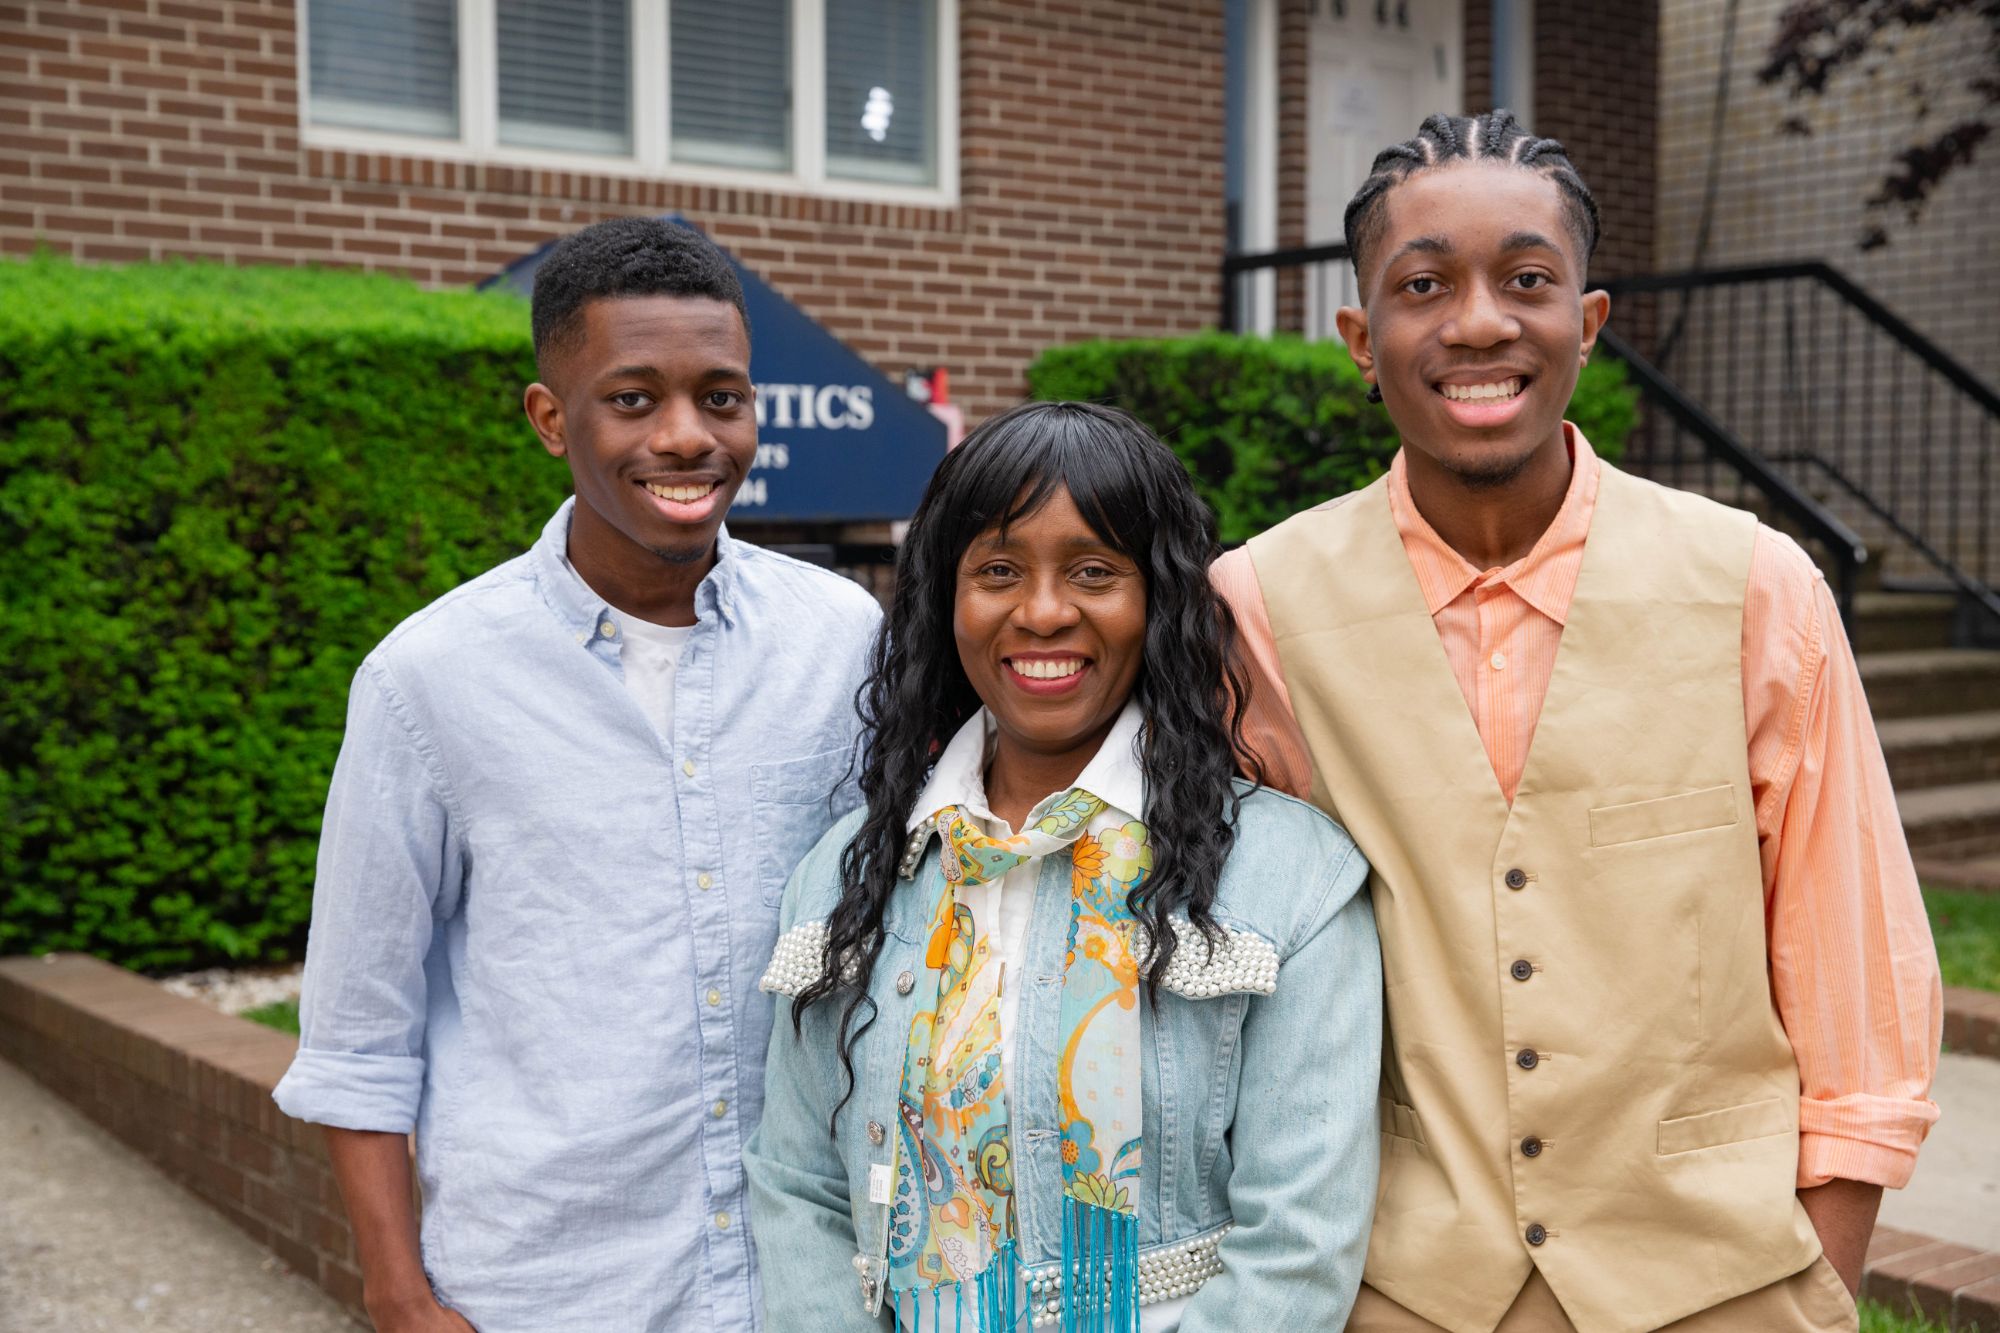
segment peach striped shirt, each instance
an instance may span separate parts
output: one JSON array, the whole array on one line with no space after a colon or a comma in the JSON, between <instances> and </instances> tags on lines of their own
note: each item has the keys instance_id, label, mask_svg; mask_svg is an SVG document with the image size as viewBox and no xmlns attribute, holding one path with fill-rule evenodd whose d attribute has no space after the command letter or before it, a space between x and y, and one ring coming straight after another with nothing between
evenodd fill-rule
<instances>
[{"instance_id":1,"label":"peach striped shirt","mask_svg":"<svg viewBox=\"0 0 2000 1333\"><path fill-rule=\"evenodd\" d=\"M1883 757L1836 605L1817 568L1794 542L1769 528L1758 529L1745 601L1742 659L1750 770L1762 859L1771 978L1778 1011L1797 1055L1802 1087L1799 1186L1840 1178L1901 1187L1938 1109L1927 1097L1939 1050L1942 1000L1934 948ZM1510 802L1518 788L1578 577L1597 493L1599 464L1580 432L1568 427L1577 465L1557 516L1529 554L1505 569L1477 570L1438 536L1413 505L1402 454L1395 458L1387 485L1394 520L1493 768ZM1215 564L1214 580L1237 614L1253 688L1243 727L1271 786L1306 798L1314 770L1282 674L1270 623L1248 550L1236 550Z\"/></svg>"}]
</instances>

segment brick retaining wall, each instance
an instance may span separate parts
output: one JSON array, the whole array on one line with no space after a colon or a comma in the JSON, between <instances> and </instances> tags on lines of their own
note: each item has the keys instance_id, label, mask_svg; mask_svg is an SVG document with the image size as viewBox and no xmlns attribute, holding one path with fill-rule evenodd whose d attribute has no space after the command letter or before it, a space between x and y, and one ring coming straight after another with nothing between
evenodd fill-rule
<instances>
[{"instance_id":1,"label":"brick retaining wall","mask_svg":"<svg viewBox=\"0 0 2000 1333\"><path fill-rule=\"evenodd\" d=\"M361 1288L356 1255L318 1129L286 1118L269 1097L296 1052L295 1038L175 996L145 978L84 955L0 958L0 1055L62 1096L359 1316Z\"/></svg>"}]
</instances>

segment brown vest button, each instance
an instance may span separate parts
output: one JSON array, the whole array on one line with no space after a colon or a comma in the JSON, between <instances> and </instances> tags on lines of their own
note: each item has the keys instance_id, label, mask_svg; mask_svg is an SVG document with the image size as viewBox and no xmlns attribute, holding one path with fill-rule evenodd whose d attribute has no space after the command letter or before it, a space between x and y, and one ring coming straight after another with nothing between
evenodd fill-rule
<instances>
[{"instance_id":1,"label":"brown vest button","mask_svg":"<svg viewBox=\"0 0 2000 1333\"><path fill-rule=\"evenodd\" d=\"M1516 1057L1516 1062L1519 1067L1525 1070L1530 1070L1536 1067L1540 1057L1536 1051L1530 1048L1521 1050Z\"/></svg>"},{"instance_id":2,"label":"brown vest button","mask_svg":"<svg viewBox=\"0 0 2000 1333\"><path fill-rule=\"evenodd\" d=\"M1517 960L1510 966L1510 974L1516 981L1526 981L1530 979L1534 970L1532 964L1526 960Z\"/></svg>"},{"instance_id":3,"label":"brown vest button","mask_svg":"<svg viewBox=\"0 0 2000 1333\"><path fill-rule=\"evenodd\" d=\"M1527 883L1527 874L1519 868L1512 868L1505 872L1504 881L1508 888L1515 890L1523 889Z\"/></svg>"},{"instance_id":4,"label":"brown vest button","mask_svg":"<svg viewBox=\"0 0 2000 1333\"><path fill-rule=\"evenodd\" d=\"M1543 1148L1542 1142L1539 1138L1531 1136L1522 1140L1520 1147L1524 1156L1531 1158L1539 1156Z\"/></svg>"},{"instance_id":5,"label":"brown vest button","mask_svg":"<svg viewBox=\"0 0 2000 1333\"><path fill-rule=\"evenodd\" d=\"M1548 1233L1542 1223L1531 1224L1526 1230L1525 1237L1530 1246L1541 1246L1547 1238Z\"/></svg>"}]
</instances>

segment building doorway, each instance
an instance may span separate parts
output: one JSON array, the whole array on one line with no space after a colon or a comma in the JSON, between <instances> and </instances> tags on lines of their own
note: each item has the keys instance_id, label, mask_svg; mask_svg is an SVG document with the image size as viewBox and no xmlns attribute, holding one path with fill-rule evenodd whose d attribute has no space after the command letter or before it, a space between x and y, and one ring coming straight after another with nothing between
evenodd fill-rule
<instances>
[{"instance_id":1,"label":"building doorway","mask_svg":"<svg viewBox=\"0 0 2000 1333\"><path fill-rule=\"evenodd\" d=\"M1345 204L1365 178L1375 153L1384 145L1410 137L1424 117L1434 111L1460 112L1463 94L1463 0L1324 0L1314 5L1308 28L1307 244L1340 241ZM1333 311L1356 300L1352 273L1348 265L1317 265L1305 290L1305 330L1307 337L1334 337Z\"/></svg>"}]
</instances>

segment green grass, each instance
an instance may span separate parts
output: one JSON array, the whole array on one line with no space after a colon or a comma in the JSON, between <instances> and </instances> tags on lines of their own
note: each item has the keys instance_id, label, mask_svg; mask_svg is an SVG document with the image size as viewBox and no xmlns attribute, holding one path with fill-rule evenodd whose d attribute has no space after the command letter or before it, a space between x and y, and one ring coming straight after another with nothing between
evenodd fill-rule
<instances>
[{"instance_id":1,"label":"green grass","mask_svg":"<svg viewBox=\"0 0 2000 1333\"><path fill-rule=\"evenodd\" d=\"M1871 1301L1865 1301L1860 1304L1860 1333L1948 1333L1946 1325L1914 1316L1894 1313L1889 1308Z\"/></svg>"},{"instance_id":2,"label":"green grass","mask_svg":"<svg viewBox=\"0 0 2000 1333\"><path fill-rule=\"evenodd\" d=\"M240 1016L251 1021L294 1035L300 1033L299 1004L297 1000L287 1000L263 1006L243 1012Z\"/></svg>"},{"instance_id":3,"label":"green grass","mask_svg":"<svg viewBox=\"0 0 2000 1333\"><path fill-rule=\"evenodd\" d=\"M1945 985L2000 991L2000 894L1925 889L1924 894Z\"/></svg>"}]
</instances>

